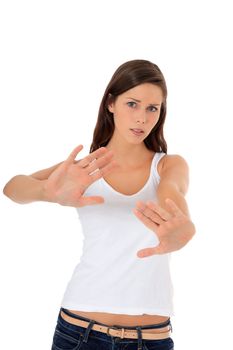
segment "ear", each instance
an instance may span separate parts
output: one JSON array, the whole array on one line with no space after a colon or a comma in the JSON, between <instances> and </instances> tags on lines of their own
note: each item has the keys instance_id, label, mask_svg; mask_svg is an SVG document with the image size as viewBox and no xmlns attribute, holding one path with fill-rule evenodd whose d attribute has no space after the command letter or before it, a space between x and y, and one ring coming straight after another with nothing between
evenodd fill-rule
<instances>
[{"instance_id":1,"label":"ear","mask_svg":"<svg viewBox=\"0 0 233 350\"><path fill-rule=\"evenodd\" d=\"M108 110L112 113L114 113L114 111L113 104L109 104L108 106Z\"/></svg>"},{"instance_id":2,"label":"ear","mask_svg":"<svg viewBox=\"0 0 233 350\"><path fill-rule=\"evenodd\" d=\"M110 94L108 95L108 99L110 102L108 104L108 110L112 113L114 113L114 102L112 100L112 95Z\"/></svg>"}]
</instances>

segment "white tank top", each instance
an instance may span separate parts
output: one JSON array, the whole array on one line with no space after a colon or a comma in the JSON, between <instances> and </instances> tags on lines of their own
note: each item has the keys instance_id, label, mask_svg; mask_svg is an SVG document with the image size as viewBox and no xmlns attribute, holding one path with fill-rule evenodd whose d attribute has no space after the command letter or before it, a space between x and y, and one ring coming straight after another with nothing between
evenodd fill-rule
<instances>
[{"instance_id":1,"label":"white tank top","mask_svg":"<svg viewBox=\"0 0 233 350\"><path fill-rule=\"evenodd\" d=\"M133 195L125 195L116 191L102 178L93 183L85 192L85 196L102 195L106 201L102 204L77 208L84 238L83 243L83 249L80 261L76 267L66 289L61 305L66 309L94 312L103 312L134 315L145 314L169 316L173 316L173 307L172 303L173 291L169 267L170 254L156 255L143 258L137 257L137 251L144 248L157 246L158 242L157 234L149 229L136 217L132 211L137 201L156 200L156 189L160 179L157 169L158 162L166 153L155 153L151 165L150 175L144 187Z\"/></svg>"}]
</instances>

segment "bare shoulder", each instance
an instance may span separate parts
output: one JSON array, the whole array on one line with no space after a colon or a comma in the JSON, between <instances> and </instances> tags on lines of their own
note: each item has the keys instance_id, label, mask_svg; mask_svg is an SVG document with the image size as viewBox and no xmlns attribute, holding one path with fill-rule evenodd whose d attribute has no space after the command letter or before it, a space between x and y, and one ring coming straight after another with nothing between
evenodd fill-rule
<instances>
[{"instance_id":1,"label":"bare shoulder","mask_svg":"<svg viewBox=\"0 0 233 350\"><path fill-rule=\"evenodd\" d=\"M172 154L170 155L166 155L162 158L163 162L162 167L163 170L168 169L166 168L177 167L188 168L188 164L184 157L180 155L176 154Z\"/></svg>"},{"instance_id":2,"label":"bare shoulder","mask_svg":"<svg viewBox=\"0 0 233 350\"><path fill-rule=\"evenodd\" d=\"M176 184L179 188L181 192L186 193L188 188L189 180L189 168L186 160L182 156L175 154L173 155L166 155L161 158L161 160L158 165L158 171L160 176L161 182L166 183L170 183Z\"/></svg>"}]
</instances>

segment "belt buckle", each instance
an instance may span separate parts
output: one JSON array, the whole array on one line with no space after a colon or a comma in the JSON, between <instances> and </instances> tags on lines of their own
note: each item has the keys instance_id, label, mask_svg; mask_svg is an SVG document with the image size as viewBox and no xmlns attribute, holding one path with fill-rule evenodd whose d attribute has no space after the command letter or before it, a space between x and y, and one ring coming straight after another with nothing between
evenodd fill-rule
<instances>
[{"instance_id":1,"label":"belt buckle","mask_svg":"<svg viewBox=\"0 0 233 350\"><path fill-rule=\"evenodd\" d=\"M112 336L109 334L109 329L112 328L110 329L121 330L121 334L120 337L115 336L117 337L115 338L119 338L123 339L124 337L124 333L125 329L121 327L121 328L118 327L114 325L113 326L109 326L107 327L107 331L106 332L108 336Z\"/></svg>"}]
</instances>

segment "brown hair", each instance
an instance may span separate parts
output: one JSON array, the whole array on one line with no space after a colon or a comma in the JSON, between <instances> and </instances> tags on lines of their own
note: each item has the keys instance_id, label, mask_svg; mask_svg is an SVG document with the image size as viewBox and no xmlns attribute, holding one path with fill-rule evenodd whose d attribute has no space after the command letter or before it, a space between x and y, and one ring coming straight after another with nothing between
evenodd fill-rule
<instances>
[{"instance_id":1,"label":"brown hair","mask_svg":"<svg viewBox=\"0 0 233 350\"><path fill-rule=\"evenodd\" d=\"M93 134L93 139L90 148L90 153L103 146L106 146L112 137L114 130L114 122L112 117L112 113L108 110L108 105L115 100L117 96L138 85L144 83L151 83L160 87L163 93L163 101L161 107L159 119L158 121L147 137L144 141L147 148L156 152L163 152L167 153L167 144L164 138L163 131L163 127L166 115L166 107L167 89L164 77L161 71L157 65L149 61L138 59L126 62L117 68L106 88L105 92L100 105L97 121Z\"/></svg>"}]
</instances>

